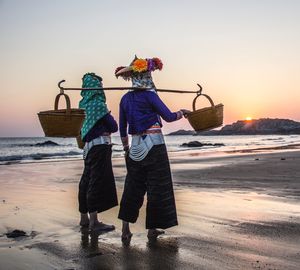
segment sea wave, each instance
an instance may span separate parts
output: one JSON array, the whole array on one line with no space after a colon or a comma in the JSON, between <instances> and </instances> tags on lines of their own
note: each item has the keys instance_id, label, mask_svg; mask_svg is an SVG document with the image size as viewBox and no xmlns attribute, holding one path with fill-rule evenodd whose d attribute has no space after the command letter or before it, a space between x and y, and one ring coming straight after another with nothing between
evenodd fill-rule
<instances>
[{"instance_id":1,"label":"sea wave","mask_svg":"<svg viewBox=\"0 0 300 270\"><path fill-rule=\"evenodd\" d=\"M44 159L61 158L80 156L83 153L75 151L74 151L68 151L70 152L65 152L45 153L39 153L20 155L14 155L4 156L0 156L0 161L1 163L8 162L22 161L29 160L40 160Z\"/></svg>"},{"instance_id":2,"label":"sea wave","mask_svg":"<svg viewBox=\"0 0 300 270\"><path fill-rule=\"evenodd\" d=\"M22 144L24 143L18 144L8 144L5 146L14 147L54 147L61 146L60 144L49 140L47 141L42 142L31 144L33 143L26 143ZM66 146L73 146L70 144L68 145Z\"/></svg>"},{"instance_id":3,"label":"sea wave","mask_svg":"<svg viewBox=\"0 0 300 270\"><path fill-rule=\"evenodd\" d=\"M283 137L279 137L277 138L270 138L262 139L262 141L280 141L278 140L282 141L285 139Z\"/></svg>"},{"instance_id":4,"label":"sea wave","mask_svg":"<svg viewBox=\"0 0 300 270\"><path fill-rule=\"evenodd\" d=\"M199 153L214 153L221 152L242 151L254 149L261 149L265 151L269 149L281 149L287 146L300 144L300 135L295 136L285 135L280 136L276 135L246 136L198 136L166 136L165 139L168 151L169 152L195 151L199 151ZM54 161L52 160L78 159L82 157L82 151L77 146L76 140L73 138L56 138L34 137L27 138L0 138L0 165L9 164L35 162ZM123 157L124 153L122 145L119 137L112 137L113 140L112 157ZM181 145L195 140L199 141L204 147L191 149L190 147L182 147ZM224 144L224 146L219 147L209 146L212 145L217 145Z\"/></svg>"}]
</instances>

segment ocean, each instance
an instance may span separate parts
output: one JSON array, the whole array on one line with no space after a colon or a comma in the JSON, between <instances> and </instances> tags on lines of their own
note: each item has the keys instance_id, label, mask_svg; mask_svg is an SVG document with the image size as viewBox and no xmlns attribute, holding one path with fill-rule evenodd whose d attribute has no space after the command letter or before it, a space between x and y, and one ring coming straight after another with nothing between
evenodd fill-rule
<instances>
[{"instance_id":1,"label":"ocean","mask_svg":"<svg viewBox=\"0 0 300 270\"><path fill-rule=\"evenodd\" d=\"M82 150L77 147L76 138L58 138L36 137L16 137L6 138L2 137L0 140L0 165L6 165L18 163L39 162L45 162L51 160L82 159ZM235 136L203 136L197 135L195 136L189 135L187 136L165 136L166 144L169 152L176 152L185 151L193 149L202 153L219 153L229 151L237 151L275 147L279 147L289 145L300 144L300 135L267 135ZM123 156L122 146L119 136L112 136L113 148L113 157L119 157ZM190 142L193 141L198 141L204 144L224 144L220 146L209 145L195 148L186 147L182 147L181 144Z\"/></svg>"}]
</instances>

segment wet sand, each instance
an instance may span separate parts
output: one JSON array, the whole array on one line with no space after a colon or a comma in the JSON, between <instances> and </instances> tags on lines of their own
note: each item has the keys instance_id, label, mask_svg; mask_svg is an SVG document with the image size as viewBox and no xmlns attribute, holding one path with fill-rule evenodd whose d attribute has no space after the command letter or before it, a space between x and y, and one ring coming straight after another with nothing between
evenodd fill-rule
<instances>
[{"instance_id":1,"label":"wet sand","mask_svg":"<svg viewBox=\"0 0 300 270\"><path fill-rule=\"evenodd\" d=\"M78 226L77 193L77 185L82 172L82 161L72 161L20 164L0 166L0 269L146 269L300 269L300 150L277 149L268 153L257 151L238 152L215 156L201 154L200 150L172 153L170 159L173 176L179 221L180 225L170 229L155 243L148 243L144 227L145 219L145 207L143 206L138 221L132 228L134 234L130 247L121 246L120 237L120 221L116 219L118 207L106 212L101 216L104 222L115 224L117 228L114 232L100 235L90 235ZM120 200L125 174L124 160L119 158L113 160L119 198ZM4 234L15 229L25 230L29 237L9 238Z\"/></svg>"}]
</instances>

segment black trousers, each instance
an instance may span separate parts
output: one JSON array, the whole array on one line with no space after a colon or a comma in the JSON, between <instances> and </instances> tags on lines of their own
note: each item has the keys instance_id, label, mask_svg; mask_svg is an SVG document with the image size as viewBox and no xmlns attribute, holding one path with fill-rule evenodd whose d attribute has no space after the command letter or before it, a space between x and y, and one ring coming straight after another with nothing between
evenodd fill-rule
<instances>
[{"instance_id":1,"label":"black trousers","mask_svg":"<svg viewBox=\"0 0 300 270\"><path fill-rule=\"evenodd\" d=\"M79 184L79 191L78 195L79 205L79 210L81 213L94 212L102 212L111 208L118 205L116 189L115 185L115 181L112 169L111 156L112 152L111 145L106 145L97 145L92 147L87 156L84 162L84 171Z\"/></svg>"},{"instance_id":2,"label":"black trousers","mask_svg":"<svg viewBox=\"0 0 300 270\"><path fill-rule=\"evenodd\" d=\"M149 229L160 228L165 229L174 226L178 224L172 180L166 146L164 145L155 145L149 152L143 161L134 161L128 157L126 158L127 170L127 174L118 217L123 220L128 222L135 223L138 217L140 209L143 203L145 193L147 193L146 224L146 228Z\"/></svg>"}]
</instances>

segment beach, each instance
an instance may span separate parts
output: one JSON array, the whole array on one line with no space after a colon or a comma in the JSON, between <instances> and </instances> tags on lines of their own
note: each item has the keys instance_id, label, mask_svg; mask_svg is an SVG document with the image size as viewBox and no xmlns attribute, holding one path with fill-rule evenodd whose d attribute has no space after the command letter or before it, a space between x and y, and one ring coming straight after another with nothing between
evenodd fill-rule
<instances>
[{"instance_id":1,"label":"beach","mask_svg":"<svg viewBox=\"0 0 300 270\"><path fill-rule=\"evenodd\" d=\"M0 270L300 270L300 52L300 0L280 1L158 1L76 1L0 0L0 228ZM137 207L141 206L137 221L128 228L118 217L135 220ZM81 212L90 211L87 215L79 212L79 182ZM124 191L127 168L130 176ZM96 214L96 210L107 209L113 205L112 209ZM162 232L155 231L178 223ZM121 212L119 207L124 192L124 197ZM146 188L148 192L140 202ZM108 232L95 232L98 228Z\"/></svg>"},{"instance_id":2,"label":"beach","mask_svg":"<svg viewBox=\"0 0 300 270\"><path fill-rule=\"evenodd\" d=\"M77 198L78 184L83 168L83 160L72 160L39 162L5 165L0 165L0 269L166 269L300 269L300 152L299 145L291 147L227 152L215 154L193 150L170 153L170 158L179 222L179 226L171 228L155 243L148 243L145 228L145 205L142 207L138 221L132 226L133 236L130 246L123 246L120 240L121 221L117 219L118 206L100 215L104 222L116 225L116 230L105 234L90 234L78 225L79 219ZM113 166L120 201L126 170L123 157L114 157ZM8 238L5 234L16 229L26 232L26 237Z\"/></svg>"}]
</instances>

